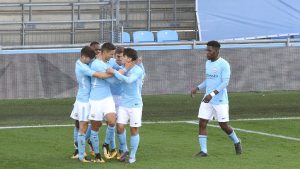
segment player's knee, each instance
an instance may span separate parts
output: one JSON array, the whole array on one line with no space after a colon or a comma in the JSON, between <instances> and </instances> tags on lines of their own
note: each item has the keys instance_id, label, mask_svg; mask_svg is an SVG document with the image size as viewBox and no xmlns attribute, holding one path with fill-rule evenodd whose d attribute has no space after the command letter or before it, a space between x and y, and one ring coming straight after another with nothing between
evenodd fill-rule
<instances>
[{"instance_id":1,"label":"player's knee","mask_svg":"<svg viewBox=\"0 0 300 169\"><path fill-rule=\"evenodd\" d=\"M109 113L111 114L107 114L106 118L107 122L108 125L112 127L115 126L116 122L116 118L115 113Z\"/></svg>"},{"instance_id":2,"label":"player's knee","mask_svg":"<svg viewBox=\"0 0 300 169\"><path fill-rule=\"evenodd\" d=\"M133 136L138 135L138 127L132 127L130 129L132 137Z\"/></svg>"},{"instance_id":3,"label":"player's knee","mask_svg":"<svg viewBox=\"0 0 300 169\"><path fill-rule=\"evenodd\" d=\"M117 125L117 132L118 134L122 134L123 133L125 128L124 127L123 125Z\"/></svg>"},{"instance_id":4,"label":"player's knee","mask_svg":"<svg viewBox=\"0 0 300 169\"><path fill-rule=\"evenodd\" d=\"M92 129L94 131L98 131L101 126L102 126L102 122L98 121L92 121L91 125L92 124L91 130Z\"/></svg>"}]
</instances>

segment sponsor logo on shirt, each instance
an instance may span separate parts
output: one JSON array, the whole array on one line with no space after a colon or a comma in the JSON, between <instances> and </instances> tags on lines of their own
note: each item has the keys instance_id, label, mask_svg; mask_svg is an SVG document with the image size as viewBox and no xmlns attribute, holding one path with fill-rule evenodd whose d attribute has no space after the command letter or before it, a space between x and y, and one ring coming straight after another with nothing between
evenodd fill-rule
<instances>
[{"instance_id":1,"label":"sponsor logo on shirt","mask_svg":"<svg viewBox=\"0 0 300 169\"><path fill-rule=\"evenodd\" d=\"M209 78L217 78L219 76L216 74L206 74L206 77Z\"/></svg>"}]
</instances>

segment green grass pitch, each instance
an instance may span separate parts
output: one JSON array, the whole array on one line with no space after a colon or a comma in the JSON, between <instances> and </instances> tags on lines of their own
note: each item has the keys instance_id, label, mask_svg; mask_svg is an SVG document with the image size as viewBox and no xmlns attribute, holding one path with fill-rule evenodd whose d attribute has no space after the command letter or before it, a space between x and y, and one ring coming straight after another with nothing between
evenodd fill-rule
<instances>
[{"instance_id":1,"label":"green grass pitch","mask_svg":"<svg viewBox=\"0 0 300 169\"><path fill-rule=\"evenodd\" d=\"M197 124L179 123L164 123L144 124L140 130L141 140L137 156L137 162L133 165L128 165L115 161L109 161L104 164L82 164L70 158L73 151L73 127L1 129L1 127L10 126L57 124L73 124L69 117L74 101L74 97L64 99L44 99L22 100L0 100L0 169L15 169L60 168L64 169L85 168L124 168L183 169L194 168L213 169L217 168L228 169L274 169L299 168L300 154L300 141L290 140L278 137L237 131L238 136L242 139L243 151L242 156L235 156L234 149L231 141L219 128L209 127L208 144L209 158L194 158L193 155L199 151L199 147L197 134L198 128ZM300 91L283 91L279 92L263 92L229 93L231 125L236 128L300 139ZM144 96L143 121L174 121L197 120L197 114L202 93L192 99L187 95L170 95ZM235 119L258 118L280 118L283 117L295 117L294 119L284 120L256 120L243 121ZM100 140L103 144L105 125L100 132ZM210 124L217 125L214 121Z\"/></svg>"},{"instance_id":2,"label":"green grass pitch","mask_svg":"<svg viewBox=\"0 0 300 169\"><path fill-rule=\"evenodd\" d=\"M233 144L227 136L218 128L209 127L208 145L209 157L205 158L196 158L192 156L199 151L199 147L197 137L197 125L184 123L172 123L170 124L144 124L140 130L141 140L137 155L137 162L132 165L122 163L115 160L109 161L103 164L96 163L88 164L83 164L75 160L70 158L73 151L72 140L72 127L41 128L11 129L0 130L1 142L0 140L1 149L0 156L2 168L42 168L46 169L59 168L63 169L74 168L106 168L110 169L125 168L142 168L163 169L168 168L172 169L193 168L200 168L213 169L217 168L230 169L250 169L255 168L259 169L272 168L295 168L299 165L300 155L299 149L300 145L300 141L293 141L284 139L241 132L237 132L238 136L243 140L243 154L239 156L235 155ZM274 130L276 134L286 135L292 137L300 137L299 130L300 120L286 120L282 121L255 121L231 122L234 127L246 129L257 129L256 131L270 132ZM103 142L104 131L102 127L100 135L101 142ZM279 122L282 131L278 129L277 122ZM264 130L265 126L269 126L269 128Z\"/></svg>"}]
</instances>

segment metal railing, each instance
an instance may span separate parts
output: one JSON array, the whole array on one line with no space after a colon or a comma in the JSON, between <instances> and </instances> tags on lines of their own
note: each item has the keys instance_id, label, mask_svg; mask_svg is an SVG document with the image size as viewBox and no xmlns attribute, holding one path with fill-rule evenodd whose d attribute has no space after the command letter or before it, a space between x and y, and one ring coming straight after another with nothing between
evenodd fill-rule
<instances>
[{"instance_id":1,"label":"metal railing","mask_svg":"<svg viewBox=\"0 0 300 169\"><path fill-rule=\"evenodd\" d=\"M289 39L273 39L267 40L269 39L263 40L233 40L219 41L223 47L225 46L230 47L230 45L235 45L231 48L240 47L248 47L244 45L249 45L249 47L283 47L300 46L300 39L291 39L287 38ZM198 46L202 46L205 47L207 42L208 41L179 41L177 42L162 42L140 43L116 43L114 44L118 46L133 47L156 47L158 46L167 47L173 46L175 50L177 48L175 47L184 46L189 46L190 49L196 49L200 47ZM81 43L79 44L72 44L48 45L44 45L22 46L0 46L0 50L6 50L27 49L47 49L68 48L80 48L88 44L86 43Z\"/></svg>"},{"instance_id":2,"label":"metal railing","mask_svg":"<svg viewBox=\"0 0 300 169\"><path fill-rule=\"evenodd\" d=\"M65 32L64 36L69 36L69 44L81 43L84 41L76 40L76 36L77 30L86 30L83 28L85 24L91 28L85 29L88 31L93 30L98 32L99 38L94 40L103 41L110 41L114 42L118 37L119 28L118 27L119 21L117 17L119 17L119 0L114 0L110 1L87 3L47 3L35 4L31 3L19 4L0 4L0 11L5 13L4 7L8 13L10 8L17 9L22 16L15 15L22 18L17 21L0 21L0 45L6 45L10 38L15 41L19 36L19 42L14 45L22 45L22 46L34 44L46 44L48 37L42 38L40 43L38 39L34 42L29 42L25 40L29 38L32 33L40 32L45 34L49 33L49 36L61 36L59 35L55 35L50 33L61 32L59 33ZM42 20L38 19L33 21L34 12L33 8L36 8L36 11L47 14L47 10L42 10L45 8L50 8L50 6L53 11L53 7L58 7L57 11L62 11L60 8L68 8L63 10L63 12L67 12L71 15L65 15L65 19L63 18L57 18L54 21L51 17L56 16L52 12L51 16L46 17ZM94 13L90 14L95 18L97 14L98 19L84 19L81 17L82 7L86 7L88 6L94 10ZM110 34L108 38L101 37L101 34ZM63 40L67 42L66 38ZM59 43L59 41L52 43ZM68 19L69 16L72 19Z\"/></svg>"}]
</instances>

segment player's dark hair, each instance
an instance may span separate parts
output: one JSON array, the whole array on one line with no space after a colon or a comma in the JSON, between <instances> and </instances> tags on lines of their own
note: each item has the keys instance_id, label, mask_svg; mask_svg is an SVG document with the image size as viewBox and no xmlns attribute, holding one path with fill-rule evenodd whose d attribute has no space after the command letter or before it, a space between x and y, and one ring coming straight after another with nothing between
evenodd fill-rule
<instances>
[{"instance_id":1,"label":"player's dark hair","mask_svg":"<svg viewBox=\"0 0 300 169\"><path fill-rule=\"evenodd\" d=\"M93 41L89 44L91 45L89 46L100 45L100 43L96 41Z\"/></svg>"},{"instance_id":2,"label":"player's dark hair","mask_svg":"<svg viewBox=\"0 0 300 169\"><path fill-rule=\"evenodd\" d=\"M109 42L105 42L107 43L102 44L101 49L102 52L107 51L115 50L116 48L116 46Z\"/></svg>"},{"instance_id":3,"label":"player's dark hair","mask_svg":"<svg viewBox=\"0 0 300 169\"><path fill-rule=\"evenodd\" d=\"M136 59L138 58L137 51L131 48L125 48L124 51L124 57L126 55L128 57L132 59L132 61L138 60Z\"/></svg>"},{"instance_id":4,"label":"player's dark hair","mask_svg":"<svg viewBox=\"0 0 300 169\"><path fill-rule=\"evenodd\" d=\"M115 53L117 54L124 53L124 50L125 48L121 46L117 46L116 49Z\"/></svg>"},{"instance_id":5,"label":"player's dark hair","mask_svg":"<svg viewBox=\"0 0 300 169\"><path fill-rule=\"evenodd\" d=\"M219 42L214 40L207 42L207 46L211 46L215 48L220 49L221 46Z\"/></svg>"},{"instance_id":6,"label":"player's dark hair","mask_svg":"<svg viewBox=\"0 0 300 169\"><path fill-rule=\"evenodd\" d=\"M93 49L91 47L87 46L86 46L82 48L81 51L81 56L85 56L91 58L89 59L93 59L95 57L95 53Z\"/></svg>"}]
</instances>

